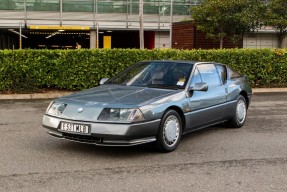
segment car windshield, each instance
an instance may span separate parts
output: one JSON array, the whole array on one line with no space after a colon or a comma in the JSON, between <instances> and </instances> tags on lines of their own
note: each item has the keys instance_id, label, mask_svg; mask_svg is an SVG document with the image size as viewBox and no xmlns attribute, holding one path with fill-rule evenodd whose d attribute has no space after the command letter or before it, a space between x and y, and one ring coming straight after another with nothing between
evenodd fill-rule
<instances>
[{"instance_id":1,"label":"car windshield","mask_svg":"<svg viewBox=\"0 0 287 192\"><path fill-rule=\"evenodd\" d=\"M193 65L189 63L171 62L144 62L142 63L138 63L128 68L106 82L105 84L117 84L129 86L151 87L158 88L172 88L176 89L180 88L184 88L189 78Z\"/></svg>"}]
</instances>

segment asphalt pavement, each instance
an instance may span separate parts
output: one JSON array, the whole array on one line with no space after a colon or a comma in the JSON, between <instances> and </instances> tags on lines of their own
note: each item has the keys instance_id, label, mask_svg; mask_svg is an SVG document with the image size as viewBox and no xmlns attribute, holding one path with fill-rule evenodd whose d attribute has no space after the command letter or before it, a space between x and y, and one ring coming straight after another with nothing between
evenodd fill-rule
<instances>
[{"instance_id":1,"label":"asphalt pavement","mask_svg":"<svg viewBox=\"0 0 287 192\"><path fill-rule=\"evenodd\" d=\"M184 136L177 150L171 153L163 154L156 151L151 144L132 147L101 147L56 139L46 134L46 130L41 125L42 117L51 99L15 100L0 100L0 192L27 192L35 191L39 192L54 191L146 191L245 191L270 191L283 192L287 191L287 93L255 93L248 113L248 117L245 126L239 129L233 129L219 125L192 133Z\"/></svg>"}]
</instances>

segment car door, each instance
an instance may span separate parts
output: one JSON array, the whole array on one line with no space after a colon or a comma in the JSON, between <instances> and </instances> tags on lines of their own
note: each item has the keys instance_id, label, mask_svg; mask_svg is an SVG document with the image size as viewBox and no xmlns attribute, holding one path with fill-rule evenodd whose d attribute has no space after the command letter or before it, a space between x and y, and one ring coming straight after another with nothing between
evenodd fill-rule
<instances>
[{"instance_id":1,"label":"car door","mask_svg":"<svg viewBox=\"0 0 287 192\"><path fill-rule=\"evenodd\" d=\"M191 109L190 118L190 124L192 129L194 129L214 123L221 120L225 116L226 106L225 107L226 99L226 94L224 82L222 81L217 69L216 68L215 64L199 64L195 66L194 74L193 74L190 86L192 86L196 83L203 82L208 84L208 91L192 91L190 98L190 105Z\"/></svg>"}]
</instances>

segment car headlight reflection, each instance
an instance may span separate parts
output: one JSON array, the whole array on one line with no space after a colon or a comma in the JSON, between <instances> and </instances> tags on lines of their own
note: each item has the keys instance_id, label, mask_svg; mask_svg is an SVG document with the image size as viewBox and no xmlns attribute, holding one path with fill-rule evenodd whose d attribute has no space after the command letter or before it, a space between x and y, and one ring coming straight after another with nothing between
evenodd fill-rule
<instances>
[{"instance_id":1,"label":"car headlight reflection","mask_svg":"<svg viewBox=\"0 0 287 192\"><path fill-rule=\"evenodd\" d=\"M67 105L67 104L62 103L54 101L52 102L51 102L47 109L46 113L50 115L57 116L61 115L65 109Z\"/></svg>"},{"instance_id":2,"label":"car headlight reflection","mask_svg":"<svg viewBox=\"0 0 287 192\"><path fill-rule=\"evenodd\" d=\"M143 121L144 119L144 117L142 113L139 109L132 109L114 108L104 108L98 118L98 120L107 121L123 121L132 122Z\"/></svg>"}]
</instances>

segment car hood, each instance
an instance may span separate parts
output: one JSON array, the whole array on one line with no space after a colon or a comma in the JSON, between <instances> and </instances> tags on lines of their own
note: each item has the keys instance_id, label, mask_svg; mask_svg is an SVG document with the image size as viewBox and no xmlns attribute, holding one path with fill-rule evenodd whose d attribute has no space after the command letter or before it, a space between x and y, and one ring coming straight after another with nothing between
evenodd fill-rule
<instances>
[{"instance_id":1,"label":"car hood","mask_svg":"<svg viewBox=\"0 0 287 192\"><path fill-rule=\"evenodd\" d=\"M60 98L56 101L67 104L66 108L63 112L60 117L67 119L89 121L96 121L99 115L103 108L140 108L140 107L157 101L161 99L180 92L183 90L160 89L141 87L126 86L112 85L103 85L98 87L97 87L76 93ZM83 109L82 112L78 112L80 108Z\"/></svg>"},{"instance_id":2,"label":"car hood","mask_svg":"<svg viewBox=\"0 0 287 192\"><path fill-rule=\"evenodd\" d=\"M90 89L69 95L61 98L63 99L73 101L77 101L102 103L105 105L110 104L133 105L140 105L148 100L152 100L159 97L167 96L175 93L179 90L164 89L160 89L141 87L126 86L108 85L104 85L94 88Z\"/></svg>"}]
</instances>

